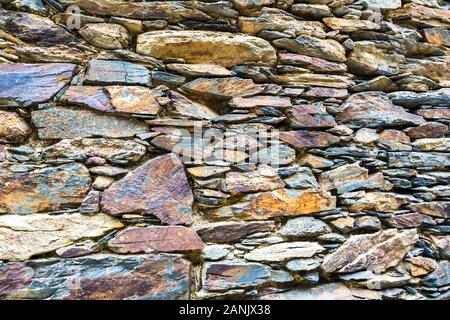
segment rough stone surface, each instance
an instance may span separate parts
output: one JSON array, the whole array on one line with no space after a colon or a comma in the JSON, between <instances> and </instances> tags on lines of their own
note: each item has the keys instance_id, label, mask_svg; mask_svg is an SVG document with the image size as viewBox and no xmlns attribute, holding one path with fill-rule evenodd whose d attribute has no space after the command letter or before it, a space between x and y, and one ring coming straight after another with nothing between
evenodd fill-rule
<instances>
[{"instance_id":1,"label":"rough stone surface","mask_svg":"<svg viewBox=\"0 0 450 320\"><path fill-rule=\"evenodd\" d=\"M0 299L150 299L221 300L238 299L449 300L450 116L450 5L445 0L232 0L228 1L64 0L0 0L0 262Z\"/></svg>"},{"instance_id":2,"label":"rough stone surface","mask_svg":"<svg viewBox=\"0 0 450 320\"><path fill-rule=\"evenodd\" d=\"M38 260L18 263L0 264L1 275L0 280L1 286L0 297L8 299L32 299L79 300L112 300L141 299L146 300L185 299L189 298L190 274L190 263L178 257L159 255L119 256L103 254L73 259L56 259ZM79 283L79 288L73 286L72 282ZM64 269L68 272L60 272Z\"/></svg>"},{"instance_id":3,"label":"rough stone surface","mask_svg":"<svg viewBox=\"0 0 450 320\"><path fill-rule=\"evenodd\" d=\"M173 154L169 154L152 159L142 165L129 174L124 178L110 186L103 194L101 202L103 211L114 216L119 216L125 214L137 213L146 215L151 214L159 218L162 222L170 224L190 224L192 221L192 210L193 196L182 165L178 158Z\"/></svg>"}]
</instances>

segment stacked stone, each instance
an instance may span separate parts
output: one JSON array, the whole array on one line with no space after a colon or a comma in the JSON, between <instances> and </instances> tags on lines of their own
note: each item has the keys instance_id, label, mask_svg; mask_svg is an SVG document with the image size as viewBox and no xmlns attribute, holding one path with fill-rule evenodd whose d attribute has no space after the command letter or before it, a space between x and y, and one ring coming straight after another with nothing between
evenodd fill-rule
<instances>
[{"instance_id":1,"label":"stacked stone","mask_svg":"<svg viewBox=\"0 0 450 320\"><path fill-rule=\"evenodd\" d=\"M16 299L446 299L450 298L450 184L450 5L442 0L236 0L224 1L0 0L0 299ZM194 135L200 126L205 135Z\"/></svg>"}]
</instances>

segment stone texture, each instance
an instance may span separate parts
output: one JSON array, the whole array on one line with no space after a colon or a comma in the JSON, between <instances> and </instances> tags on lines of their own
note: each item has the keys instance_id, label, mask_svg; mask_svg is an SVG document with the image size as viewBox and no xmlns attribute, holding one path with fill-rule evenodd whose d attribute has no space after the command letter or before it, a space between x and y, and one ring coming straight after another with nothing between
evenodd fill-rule
<instances>
[{"instance_id":1,"label":"stone texture","mask_svg":"<svg viewBox=\"0 0 450 320\"><path fill-rule=\"evenodd\" d=\"M98 112L75 107L64 107L58 106L47 109L37 110L32 112L32 119L34 126L38 128L39 137L44 140L55 139L67 139L99 136L110 138L116 138L131 137L137 134L147 132L148 128L146 124L138 120L130 118L105 114Z\"/></svg>"},{"instance_id":2,"label":"stone texture","mask_svg":"<svg viewBox=\"0 0 450 320\"><path fill-rule=\"evenodd\" d=\"M313 256L318 253L324 251L324 248L318 244L313 242L288 242L286 243L276 244L262 248L256 249L245 255L245 259L252 261L257 261L276 262L283 261L295 258L308 258Z\"/></svg>"},{"instance_id":3,"label":"stone texture","mask_svg":"<svg viewBox=\"0 0 450 320\"><path fill-rule=\"evenodd\" d=\"M148 55L159 59L176 58L180 58L190 63L206 63L215 64L227 67L245 63L257 63L271 65L276 64L276 53L269 43L262 39L246 35L225 33L221 32L199 31L153 31L140 35L137 40L137 52L144 55Z\"/></svg>"},{"instance_id":4,"label":"stone texture","mask_svg":"<svg viewBox=\"0 0 450 320\"><path fill-rule=\"evenodd\" d=\"M150 89L138 86L110 86L106 87L88 86L70 86L59 100L68 104L85 106L99 111L152 115L156 115L163 109L156 100L158 94Z\"/></svg>"},{"instance_id":5,"label":"stone texture","mask_svg":"<svg viewBox=\"0 0 450 320\"><path fill-rule=\"evenodd\" d=\"M327 147L331 145L336 144L340 140L338 137L328 133L323 132L309 131L304 131L301 130L297 131L282 132L280 135L280 139L285 142L297 149L306 148L320 148Z\"/></svg>"},{"instance_id":6,"label":"stone texture","mask_svg":"<svg viewBox=\"0 0 450 320\"><path fill-rule=\"evenodd\" d=\"M392 104L387 96L378 92L368 93L358 93L350 96L340 108L336 119L338 123L350 124L356 127L370 127L404 125L420 125L425 123L425 121L422 117L414 115L405 111L402 107Z\"/></svg>"},{"instance_id":7,"label":"stone texture","mask_svg":"<svg viewBox=\"0 0 450 320\"><path fill-rule=\"evenodd\" d=\"M402 232L393 229L383 231L370 235L361 235L353 236L349 239L336 251L326 257L322 265L324 272L353 272L366 269L371 268L377 272L383 272L389 268L397 265L409 251L418 239L417 231L414 229Z\"/></svg>"},{"instance_id":8,"label":"stone texture","mask_svg":"<svg viewBox=\"0 0 450 320\"><path fill-rule=\"evenodd\" d=\"M246 172L247 173L230 172L226 174L225 179L225 191L229 192L233 194L254 192L267 191L283 188L285 185L274 169L269 166L265 165L260 165L256 171Z\"/></svg>"},{"instance_id":9,"label":"stone texture","mask_svg":"<svg viewBox=\"0 0 450 320\"><path fill-rule=\"evenodd\" d=\"M32 129L28 122L24 119L20 117L17 113L13 112L3 111L0 110L0 142L7 143L20 143L25 141L30 134Z\"/></svg>"},{"instance_id":10,"label":"stone texture","mask_svg":"<svg viewBox=\"0 0 450 320\"><path fill-rule=\"evenodd\" d=\"M248 221L246 222L219 222L200 225L196 227L196 231L205 242L229 243L241 240L241 239L253 234L258 233L272 231L275 227L274 222L270 221Z\"/></svg>"},{"instance_id":11,"label":"stone texture","mask_svg":"<svg viewBox=\"0 0 450 320\"><path fill-rule=\"evenodd\" d=\"M109 85L116 84L139 85L147 85L150 80L150 72L144 66L124 61L100 60L91 60L85 77L85 84L92 84L97 85L102 84Z\"/></svg>"},{"instance_id":12,"label":"stone texture","mask_svg":"<svg viewBox=\"0 0 450 320\"><path fill-rule=\"evenodd\" d=\"M416 212L434 217L439 217L448 219L450 216L450 202L426 202L428 203L423 203L413 204L412 206L412 210Z\"/></svg>"},{"instance_id":13,"label":"stone texture","mask_svg":"<svg viewBox=\"0 0 450 320\"><path fill-rule=\"evenodd\" d=\"M260 193L248 195L244 197L242 202L229 206L225 206L207 214L215 218L222 219L236 218L248 220L263 220L277 217L290 216L296 216L334 209L336 206L336 199L324 191L310 189L306 190L284 189L280 189L270 192Z\"/></svg>"},{"instance_id":14,"label":"stone texture","mask_svg":"<svg viewBox=\"0 0 450 320\"><path fill-rule=\"evenodd\" d=\"M75 207L81 203L84 197L88 192L91 181L87 168L83 165L75 163L71 163L54 167L46 167L33 169L27 172L13 172L11 167L3 166L0 170L0 213L23 214L42 212L54 211L66 208Z\"/></svg>"},{"instance_id":15,"label":"stone texture","mask_svg":"<svg viewBox=\"0 0 450 320\"><path fill-rule=\"evenodd\" d=\"M288 237L303 238L309 238L319 236L323 234L330 233L331 231L330 227L325 223L320 220L310 217L300 217L293 219L289 220L279 231L280 235Z\"/></svg>"},{"instance_id":16,"label":"stone texture","mask_svg":"<svg viewBox=\"0 0 450 320\"><path fill-rule=\"evenodd\" d=\"M125 300L129 299L160 300L168 299L172 300L185 299L189 298L190 274L190 263L178 257L159 255L120 256L103 254L80 258L70 259L52 259L31 261L19 263L0 264L1 275L0 280L1 285L0 298L9 299L95 300Z\"/></svg>"},{"instance_id":17,"label":"stone texture","mask_svg":"<svg viewBox=\"0 0 450 320\"><path fill-rule=\"evenodd\" d=\"M163 222L169 224L188 224L192 223L192 210L193 196L182 165L178 158L173 154L168 154L150 160L133 171L129 173L126 177L111 185L103 194L101 202L103 211L114 216L119 216L125 214L137 213L147 215L151 214L157 217Z\"/></svg>"},{"instance_id":18,"label":"stone texture","mask_svg":"<svg viewBox=\"0 0 450 320\"><path fill-rule=\"evenodd\" d=\"M98 237L110 230L120 228L124 225L117 220L104 214L98 214L91 217L77 213L60 215L32 214L23 216L21 215L4 215L0 216L0 233L2 240L2 245L0 251L0 260L15 261L22 261L41 254L48 253L71 244L80 239Z\"/></svg>"},{"instance_id":19,"label":"stone texture","mask_svg":"<svg viewBox=\"0 0 450 320\"><path fill-rule=\"evenodd\" d=\"M108 246L111 251L123 254L129 253L150 252L154 251L159 252L186 252L199 250L203 249L203 243L199 236L192 229L180 226L151 226L147 227L128 228L115 235L113 239L109 241Z\"/></svg>"},{"instance_id":20,"label":"stone texture","mask_svg":"<svg viewBox=\"0 0 450 320\"><path fill-rule=\"evenodd\" d=\"M54 96L66 85L70 82L75 72L76 65L70 64L3 64L0 64L0 103L15 103L21 106L27 106L38 103L46 102Z\"/></svg>"},{"instance_id":21,"label":"stone texture","mask_svg":"<svg viewBox=\"0 0 450 320\"><path fill-rule=\"evenodd\" d=\"M236 288L243 288L256 286L268 281L271 274L270 267L255 263L250 263L243 261L232 261L228 262L216 262L206 263L203 267L203 285L205 289L213 291L218 290L224 290Z\"/></svg>"},{"instance_id":22,"label":"stone texture","mask_svg":"<svg viewBox=\"0 0 450 320\"><path fill-rule=\"evenodd\" d=\"M104 49L123 49L128 47L131 41L131 38L126 29L122 26L117 24L99 23L92 24L86 24L83 28L79 30L80 35L87 41L94 46Z\"/></svg>"}]
</instances>

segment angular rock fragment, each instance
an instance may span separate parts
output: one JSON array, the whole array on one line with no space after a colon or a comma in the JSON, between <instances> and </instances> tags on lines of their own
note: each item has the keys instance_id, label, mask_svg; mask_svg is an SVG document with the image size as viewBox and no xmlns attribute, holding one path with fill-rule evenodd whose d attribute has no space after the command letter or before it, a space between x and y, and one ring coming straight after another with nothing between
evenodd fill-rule
<instances>
[{"instance_id":1,"label":"angular rock fragment","mask_svg":"<svg viewBox=\"0 0 450 320\"><path fill-rule=\"evenodd\" d=\"M333 272L353 272L361 270L371 269L378 273L386 271L389 268L397 265L409 251L418 239L417 231L414 229L402 232L392 229L388 229L375 234L365 235L357 235L350 238L336 251L326 257L322 265L323 270L328 273Z\"/></svg>"},{"instance_id":2,"label":"angular rock fragment","mask_svg":"<svg viewBox=\"0 0 450 320\"><path fill-rule=\"evenodd\" d=\"M159 252L186 252L199 250L203 249L204 245L202 241L195 231L189 228L180 226L149 226L147 227L136 227L128 228L116 234L114 238L109 241L108 248L114 252L124 254L144 252L150 252L154 251Z\"/></svg>"},{"instance_id":3,"label":"angular rock fragment","mask_svg":"<svg viewBox=\"0 0 450 320\"><path fill-rule=\"evenodd\" d=\"M260 38L241 34L235 34L222 32L202 31L165 31L152 31L138 36L137 43L137 53L154 57L159 59L176 58L180 58L189 63L200 63L215 64L226 67L249 63L264 64L272 66L276 63L276 52L268 42Z\"/></svg>"},{"instance_id":4,"label":"angular rock fragment","mask_svg":"<svg viewBox=\"0 0 450 320\"><path fill-rule=\"evenodd\" d=\"M59 100L65 103L84 106L101 111L108 112L112 112L129 113L151 115L156 115L163 109L156 100L158 94L150 89L145 87L135 86L109 86L105 87L89 86L70 86Z\"/></svg>"},{"instance_id":5,"label":"angular rock fragment","mask_svg":"<svg viewBox=\"0 0 450 320\"><path fill-rule=\"evenodd\" d=\"M274 221L248 221L246 222L220 222L204 224L195 227L196 231L204 242L229 243L235 242L240 240L255 233L272 231L275 227Z\"/></svg>"},{"instance_id":6,"label":"angular rock fragment","mask_svg":"<svg viewBox=\"0 0 450 320\"><path fill-rule=\"evenodd\" d=\"M169 91L168 94L171 102L171 106L175 109L174 112L175 114L181 116L179 117L184 117L202 120L209 120L218 116L216 112L207 106L189 99L186 97L175 91Z\"/></svg>"},{"instance_id":7,"label":"angular rock fragment","mask_svg":"<svg viewBox=\"0 0 450 320\"><path fill-rule=\"evenodd\" d=\"M203 269L203 287L208 290L226 290L236 288L244 288L257 286L269 281L269 277L271 276L271 272L270 267L257 263L251 263L243 261L235 260L234 261L212 262L204 264Z\"/></svg>"},{"instance_id":8,"label":"angular rock fragment","mask_svg":"<svg viewBox=\"0 0 450 320\"><path fill-rule=\"evenodd\" d=\"M319 177L319 183L322 189L329 190L336 189L338 194L341 194L359 189L367 187L369 177L367 169L360 167L359 163L354 163L341 166L333 170L322 173Z\"/></svg>"},{"instance_id":9,"label":"angular rock fragment","mask_svg":"<svg viewBox=\"0 0 450 320\"><path fill-rule=\"evenodd\" d=\"M350 124L356 127L368 127L373 128L381 126L385 127L401 125L420 125L425 123L425 121L422 117L414 115L405 111L402 107L394 105L385 94L378 92L365 92L355 94L349 97L339 109L339 113L336 117L337 123Z\"/></svg>"},{"instance_id":10,"label":"angular rock fragment","mask_svg":"<svg viewBox=\"0 0 450 320\"><path fill-rule=\"evenodd\" d=\"M300 130L296 131L280 132L280 140L292 146L297 149L306 148L321 148L330 146L339 142L339 137L333 135L328 133L315 131L308 131Z\"/></svg>"},{"instance_id":11,"label":"angular rock fragment","mask_svg":"<svg viewBox=\"0 0 450 320\"><path fill-rule=\"evenodd\" d=\"M323 234L330 233L332 229L328 225L320 220L310 217L301 217L289 220L279 231L280 235L288 237L303 238L309 238L319 236Z\"/></svg>"},{"instance_id":12,"label":"angular rock fragment","mask_svg":"<svg viewBox=\"0 0 450 320\"><path fill-rule=\"evenodd\" d=\"M414 204L411 207L412 210L419 213L435 217L438 217L448 219L450 218L450 202L446 201L442 201L444 202L430 202Z\"/></svg>"},{"instance_id":13,"label":"angular rock fragment","mask_svg":"<svg viewBox=\"0 0 450 320\"><path fill-rule=\"evenodd\" d=\"M429 43L439 45L450 46L450 31L446 29L440 28L427 28L422 31L425 38Z\"/></svg>"},{"instance_id":14,"label":"angular rock fragment","mask_svg":"<svg viewBox=\"0 0 450 320\"><path fill-rule=\"evenodd\" d=\"M279 53L279 63L281 64L292 65L301 67L306 68L319 73L341 73L346 72L347 68L345 64L336 63L323 59L319 57L311 57L307 55L296 54L290 53Z\"/></svg>"},{"instance_id":15,"label":"angular rock fragment","mask_svg":"<svg viewBox=\"0 0 450 320\"><path fill-rule=\"evenodd\" d=\"M96 23L92 24L88 24L79 30L80 35L87 41L94 46L103 49L108 49L112 50L117 49L123 49L127 48L130 44L131 38L126 29L122 26L117 24L107 23Z\"/></svg>"},{"instance_id":16,"label":"angular rock fragment","mask_svg":"<svg viewBox=\"0 0 450 320\"><path fill-rule=\"evenodd\" d=\"M283 292L275 293L271 293L258 297L258 299L265 300L358 300L352 293L352 289L341 283L328 283L326 284L322 284L311 288L307 288L301 287L297 289L288 290Z\"/></svg>"},{"instance_id":17,"label":"angular rock fragment","mask_svg":"<svg viewBox=\"0 0 450 320\"><path fill-rule=\"evenodd\" d=\"M0 216L0 236L2 240L2 245L0 248L0 260L17 261L27 260L34 256L50 252L71 244L80 239L98 237L110 230L120 228L124 225L117 220L104 214L98 214L91 216L84 215L77 213L72 214L56 215L37 214L25 215L4 215Z\"/></svg>"},{"instance_id":18,"label":"angular rock fragment","mask_svg":"<svg viewBox=\"0 0 450 320\"><path fill-rule=\"evenodd\" d=\"M446 153L432 152L388 152L387 157L388 163L390 167L398 168L407 167L411 168L426 167L441 168L445 168L450 166L450 154Z\"/></svg>"},{"instance_id":19,"label":"angular rock fragment","mask_svg":"<svg viewBox=\"0 0 450 320\"><path fill-rule=\"evenodd\" d=\"M414 3L409 3L400 8L392 11L389 15L394 21L400 21L404 24L409 24L413 26L424 27L435 27L450 28L450 14L447 9L441 8L431 8L426 6L418 5Z\"/></svg>"},{"instance_id":20,"label":"angular rock fragment","mask_svg":"<svg viewBox=\"0 0 450 320\"><path fill-rule=\"evenodd\" d=\"M101 204L103 211L114 216L118 216L126 214L132 214L153 215L160 219L163 223L172 224L188 224L192 223L192 211L193 195L188 181L184 171L184 168L177 156L172 153L152 159L131 172L124 178L112 184L103 194Z\"/></svg>"},{"instance_id":21,"label":"angular rock fragment","mask_svg":"<svg viewBox=\"0 0 450 320\"><path fill-rule=\"evenodd\" d=\"M423 283L426 285L433 287L443 287L449 284L450 282L450 262L445 260L441 260L443 261L440 261L437 267L434 271L424 278Z\"/></svg>"},{"instance_id":22,"label":"angular rock fragment","mask_svg":"<svg viewBox=\"0 0 450 320\"><path fill-rule=\"evenodd\" d=\"M90 157L100 157L106 160L113 161L125 161L136 162L145 154L146 150L145 146L134 141L121 140L117 139L97 138L99 139L83 138L85 139L63 140L51 146L45 148L42 153L42 158L47 159L53 159L64 158L76 160L85 160Z\"/></svg>"},{"instance_id":23,"label":"angular rock fragment","mask_svg":"<svg viewBox=\"0 0 450 320\"><path fill-rule=\"evenodd\" d=\"M227 100L236 97L242 97L249 96L260 93L263 89L259 86L254 84L252 80L248 79L243 79L236 77L231 77L227 78L199 78L182 86L182 89L193 95L198 95L199 97L212 99Z\"/></svg>"},{"instance_id":24,"label":"angular rock fragment","mask_svg":"<svg viewBox=\"0 0 450 320\"><path fill-rule=\"evenodd\" d=\"M222 77L231 76L235 75L235 73L221 66L212 64L183 64L174 63L170 64L167 64L166 67L168 71L183 75L183 76L198 77Z\"/></svg>"},{"instance_id":25,"label":"angular rock fragment","mask_svg":"<svg viewBox=\"0 0 450 320\"><path fill-rule=\"evenodd\" d=\"M0 65L0 104L14 103L26 106L33 104L46 102L54 96L66 85L71 81L76 69L76 65L70 64L60 64L56 63L46 64L8 64L4 63Z\"/></svg>"},{"instance_id":26,"label":"angular rock fragment","mask_svg":"<svg viewBox=\"0 0 450 320\"><path fill-rule=\"evenodd\" d=\"M274 190L276 191L246 195L241 202L233 205L227 206L208 212L208 216L215 219L228 219L233 218L247 220L263 220L278 217L296 216L318 212L335 209L336 207L336 198L323 191L311 189L306 190L284 189Z\"/></svg>"},{"instance_id":27,"label":"angular rock fragment","mask_svg":"<svg viewBox=\"0 0 450 320\"><path fill-rule=\"evenodd\" d=\"M335 62L345 62L347 59L345 55L345 50L343 46L338 42L334 40L328 39L321 39L305 35L301 35L295 39L277 39L273 41L274 45L280 48L286 49L294 53L320 58Z\"/></svg>"},{"instance_id":28,"label":"angular rock fragment","mask_svg":"<svg viewBox=\"0 0 450 320\"><path fill-rule=\"evenodd\" d=\"M350 78L346 76L336 75L318 74L310 73L294 73L281 75L276 76L275 81L280 84L288 85L307 86L314 86L332 88L339 88L343 89L348 88L354 85L354 82Z\"/></svg>"},{"instance_id":29,"label":"angular rock fragment","mask_svg":"<svg viewBox=\"0 0 450 320\"><path fill-rule=\"evenodd\" d=\"M260 165L257 170L243 173L234 172L230 172L226 174L225 179L225 191L233 194L253 192L268 191L283 188L285 185L274 169L269 166L265 165Z\"/></svg>"},{"instance_id":30,"label":"angular rock fragment","mask_svg":"<svg viewBox=\"0 0 450 320\"><path fill-rule=\"evenodd\" d=\"M100 136L110 138L116 138L131 137L137 134L148 132L148 126L143 122L130 118L119 116L105 114L98 112L75 107L57 107L46 109L37 110L32 112L32 122L38 129L39 138L44 140L53 139L67 139Z\"/></svg>"},{"instance_id":31,"label":"angular rock fragment","mask_svg":"<svg viewBox=\"0 0 450 320\"><path fill-rule=\"evenodd\" d=\"M339 18L330 18L328 17L323 19L323 21L329 28L343 32L352 32L360 30L376 30L380 29L380 25L370 21L366 20L347 19Z\"/></svg>"},{"instance_id":32,"label":"angular rock fragment","mask_svg":"<svg viewBox=\"0 0 450 320\"><path fill-rule=\"evenodd\" d=\"M232 99L229 103L230 106L234 108L245 109L260 107L264 107L285 108L292 106L290 99L286 97L272 96L260 96L254 96L245 98L243 97L237 97Z\"/></svg>"},{"instance_id":33,"label":"angular rock fragment","mask_svg":"<svg viewBox=\"0 0 450 320\"><path fill-rule=\"evenodd\" d=\"M250 261L269 262L280 262L291 259L298 258L309 258L315 255L315 254L323 252L325 250L322 246L317 243L313 242L288 242L284 243L276 244L261 248L258 248L246 254L245 253L245 258Z\"/></svg>"},{"instance_id":34,"label":"angular rock fragment","mask_svg":"<svg viewBox=\"0 0 450 320\"><path fill-rule=\"evenodd\" d=\"M109 0L76 0L76 5L80 7L83 11L96 15L105 16L116 16L135 19L146 20L165 20L172 23L177 23L186 20L204 21L209 19L209 16L201 11L195 8L183 1L173 1L169 2L163 1L141 2L136 2Z\"/></svg>"},{"instance_id":35,"label":"angular rock fragment","mask_svg":"<svg viewBox=\"0 0 450 320\"><path fill-rule=\"evenodd\" d=\"M191 265L188 261L174 256L154 255L119 256L115 255L100 254L87 257L70 259L54 259L36 260L31 262L0 264L0 297L4 299L98 300L126 300L131 299L154 300L183 300L189 298L190 288L190 271Z\"/></svg>"},{"instance_id":36,"label":"angular rock fragment","mask_svg":"<svg viewBox=\"0 0 450 320\"><path fill-rule=\"evenodd\" d=\"M17 113L13 112L4 111L0 110L0 143L20 143L25 141L30 134L32 129L26 120L20 117Z\"/></svg>"},{"instance_id":37,"label":"angular rock fragment","mask_svg":"<svg viewBox=\"0 0 450 320\"><path fill-rule=\"evenodd\" d=\"M414 197L408 195L404 195L392 193L374 192L368 192L361 198L360 198L354 202L350 202L346 208L351 211L356 212L360 212L364 210L372 210L382 212L394 212L402 206L417 201Z\"/></svg>"},{"instance_id":38,"label":"angular rock fragment","mask_svg":"<svg viewBox=\"0 0 450 320\"><path fill-rule=\"evenodd\" d=\"M330 128L336 126L336 123L333 117L327 113L325 109L319 105L313 104L315 105L298 105L293 107L289 110L290 120L290 124L293 129L316 128Z\"/></svg>"},{"instance_id":39,"label":"angular rock fragment","mask_svg":"<svg viewBox=\"0 0 450 320\"><path fill-rule=\"evenodd\" d=\"M418 107L422 105L441 105L450 106L450 89L446 88L438 90L421 93L407 91L402 91L394 92L387 95L392 101L395 104L410 108Z\"/></svg>"},{"instance_id":40,"label":"angular rock fragment","mask_svg":"<svg viewBox=\"0 0 450 320\"><path fill-rule=\"evenodd\" d=\"M405 130L405 132L409 137L413 139L428 138L439 138L444 136L448 133L449 129L448 126L437 122L428 122L424 124L417 127L412 127Z\"/></svg>"},{"instance_id":41,"label":"angular rock fragment","mask_svg":"<svg viewBox=\"0 0 450 320\"><path fill-rule=\"evenodd\" d=\"M49 18L34 14L21 12L13 12L0 9L0 29L12 34L12 35L25 42L35 45L45 47L51 47L55 45L62 44L76 43L77 41L76 37L60 26L56 24Z\"/></svg>"},{"instance_id":42,"label":"angular rock fragment","mask_svg":"<svg viewBox=\"0 0 450 320\"><path fill-rule=\"evenodd\" d=\"M150 72L144 66L124 61L100 60L91 60L85 77L85 84L102 85L100 84L111 85L115 84L138 85L147 85L150 80Z\"/></svg>"},{"instance_id":43,"label":"angular rock fragment","mask_svg":"<svg viewBox=\"0 0 450 320\"><path fill-rule=\"evenodd\" d=\"M23 214L61 210L61 209L75 207L82 202L89 189L91 179L88 170L84 165L75 163L70 163L61 166L51 167L37 168L28 172L14 172L11 167L4 166L0 168L0 213Z\"/></svg>"}]
</instances>

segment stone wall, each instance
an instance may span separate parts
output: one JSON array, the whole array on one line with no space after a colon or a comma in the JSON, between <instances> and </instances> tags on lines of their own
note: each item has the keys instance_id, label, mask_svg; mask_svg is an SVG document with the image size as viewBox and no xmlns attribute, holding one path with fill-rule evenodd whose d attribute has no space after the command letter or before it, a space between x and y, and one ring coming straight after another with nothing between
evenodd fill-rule
<instances>
[{"instance_id":1,"label":"stone wall","mask_svg":"<svg viewBox=\"0 0 450 320\"><path fill-rule=\"evenodd\" d=\"M234 0L226 1L0 0L0 299L16 299L449 299L450 139L448 133L450 116L450 5L442 0Z\"/></svg>"}]
</instances>

